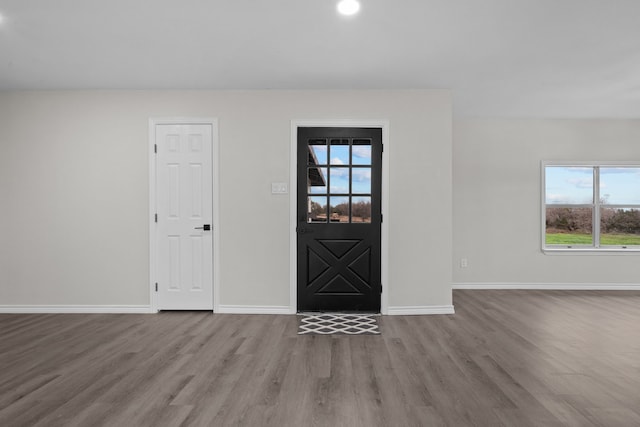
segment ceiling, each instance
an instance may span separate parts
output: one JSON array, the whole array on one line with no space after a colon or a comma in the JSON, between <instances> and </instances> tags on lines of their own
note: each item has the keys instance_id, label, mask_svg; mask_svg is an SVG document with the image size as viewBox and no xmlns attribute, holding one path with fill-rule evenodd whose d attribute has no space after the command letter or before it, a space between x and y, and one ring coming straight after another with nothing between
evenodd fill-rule
<instances>
[{"instance_id":1,"label":"ceiling","mask_svg":"<svg viewBox=\"0 0 640 427\"><path fill-rule=\"evenodd\" d=\"M457 117L527 117L640 118L640 0L361 0L361 12L354 18L339 17L335 10L336 0L0 0L0 90L47 89L452 89L454 100L454 111Z\"/></svg>"}]
</instances>

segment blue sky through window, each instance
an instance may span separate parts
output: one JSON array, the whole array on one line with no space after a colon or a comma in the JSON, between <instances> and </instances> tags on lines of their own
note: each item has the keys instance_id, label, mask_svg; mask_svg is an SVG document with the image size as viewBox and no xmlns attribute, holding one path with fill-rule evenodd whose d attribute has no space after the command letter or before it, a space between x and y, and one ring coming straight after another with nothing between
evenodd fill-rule
<instances>
[{"instance_id":1,"label":"blue sky through window","mask_svg":"<svg viewBox=\"0 0 640 427\"><path fill-rule=\"evenodd\" d=\"M607 204L620 205L640 205L640 168L603 168L600 168L600 196Z\"/></svg>"},{"instance_id":2,"label":"blue sky through window","mask_svg":"<svg viewBox=\"0 0 640 427\"><path fill-rule=\"evenodd\" d=\"M349 171L349 145L310 145L319 165L330 163L331 168L317 168L327 182L327 173L330 173L330 193L337 194L349 194L349 182L351 179L352 193L357 194L367 194L371 193L371 167L357 167L351 168L351 177ZM351 164L357 166L364 166L371 165L371 145L362 145L351 145ZM326 193L326 187L311 187L310 193L319 194Z\"/></svg>"},{"instance_id":3,"label":"blue sky through window","mask_svg":"<svg viewBox=\"0 0 640 427\"><path fill-rule=\"evenodd\" d=\"M593 167L546 166L545 171L545 194L546 204L591 204L593 199ZM600 198L608 204L621 205L640 205L640 167L600 167Z\"/></svg>"}]
</instances>

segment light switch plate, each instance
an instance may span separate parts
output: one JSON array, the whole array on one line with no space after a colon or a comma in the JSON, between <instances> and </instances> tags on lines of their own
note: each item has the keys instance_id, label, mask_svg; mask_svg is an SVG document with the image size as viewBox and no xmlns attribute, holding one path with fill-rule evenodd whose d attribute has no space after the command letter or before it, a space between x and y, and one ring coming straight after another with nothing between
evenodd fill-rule
<instances>
[{"instance_id":1,"label":"light switch plate","mask_svg":"<svg viewBox=\"0 0 640 427\"><path fill-rule=\"evenodd\" d=\"M271 190L272 194L287 194L288 192L288 187L287 183L283 182L273 182L271 185Z\"/></svg>"}]
</instances>

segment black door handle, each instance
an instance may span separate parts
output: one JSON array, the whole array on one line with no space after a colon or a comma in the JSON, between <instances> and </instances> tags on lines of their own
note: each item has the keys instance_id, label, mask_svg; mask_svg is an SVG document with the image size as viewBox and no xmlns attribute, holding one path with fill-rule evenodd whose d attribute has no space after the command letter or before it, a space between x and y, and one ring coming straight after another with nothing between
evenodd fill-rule
<instances>
[{"instance_id":1,"label":"black door handle","mask_svg":"<svg viewBox=\"0 0 640 427\"><path fill-rule=\"evenodd\" d=\"M193 229L201 229L205 231L210 231L211 229L211 228L210 224L205 224L201 227L196 227Z\"/></svg>"}]
</instances>

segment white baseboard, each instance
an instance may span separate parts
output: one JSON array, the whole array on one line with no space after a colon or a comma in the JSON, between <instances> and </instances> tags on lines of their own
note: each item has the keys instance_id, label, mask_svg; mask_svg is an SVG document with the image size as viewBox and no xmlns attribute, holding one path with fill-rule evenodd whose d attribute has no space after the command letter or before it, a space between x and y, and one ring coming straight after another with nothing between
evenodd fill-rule
<instances>
[{"instance_id":1,"label":"white baseboard","mask_svg":"<svg viewBox=\"0 0 640 427\"><path fill-rule=\"evenodd\" d=\"M126 305L122 306L110 305L24 305L0 305L0 313L7 314L68 314L72 313L97 314L139 314L154 313L150 306L140 306Z\"/></svg>"},{"instance_id":2,"label":"white baseboard","mask_svg":"<svg viewBox=\"0 0 640 427\"><path fill-rule=\"evenodd\" d=\"M219 305L217 308L216 313L227 314L293 314L289 306L257 306L235 305Z\"/></svg>"},{"instance_id":3,"label":"white baseboard","mask_svg":"<svg viewBox=\"0 0 640 427\"><path fill-rule=\"evenodd\" d=\"M407 306L389 307L386 314L389 315L421 315L444 314L455 314L454 305L444 305L442 306Z\"/></svg>"},{"instance_id":4,"label":"white baseboard","mask_svg":"<svg viewBox=\"0 0 640 427\"><path fill-rule=\"evenodd\" d=\"M640 290L640 284L624 283L527 283L497 282L493 283L489 282L462 282L453 284L452 289L474 289L497 290L503 289L506 290L635 290Z\"/></svg>"}]
</instances>

